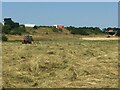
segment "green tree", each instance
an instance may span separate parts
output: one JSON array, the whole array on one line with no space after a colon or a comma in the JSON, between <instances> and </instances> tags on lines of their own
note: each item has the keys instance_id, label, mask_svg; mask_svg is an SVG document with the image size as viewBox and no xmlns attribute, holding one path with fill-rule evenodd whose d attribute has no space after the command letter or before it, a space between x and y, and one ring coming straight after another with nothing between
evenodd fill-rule
<instances>
[{"instance_id":1,"label":"green tree","mask_svg":"<svg viewBox=\"0 0 120 90\"><path fill-rule=\"evenodd\" d=\"M4 35L2 35L2 41L8 41L8 38Z\"/></svg>"},{"instance_id":2,"label":"green tree","mask_svg":"<svg viewBox=\"0 0 120 90\"><path fill-rule=\"evenodd\" d=\"M72 35L73 34L86 35L98 34L102 34L103 33L100 28L96 27L75 27L72 26L65 28L68 29Z\"/></svg>"},{"instance_id":3,"label":"green tree","mask_svg":"<svg viewBox=\"0 0 120 90\"><path fill-rule=\"evenodd\" d=\"M19 23L14 23L14 28L18 28L19 27Z\"/></svg>"},{"instance_id":4,"label":"green tree","mask_svg":"<svg viewBox=\"0 0 120 90\"><path fill-rule=\"evenodd\" d=\"M11 30L11 27L7 25L5 25L4 27L3 25L2 32L4 34L10 34Z\"/></svg>"},{"instance_id":5,"label":"green tree","mask_svg":"<svg viewBox=\"0 0 120 90\"><path fill-rule=\"evenodd\" d=\"M6 25L11 27L9 28L14 28L14 24L15 25L11 18L6 18L5 17L4 22L5 27Z\"/></svg>"},{"instance_id":6,"label":"green tree","mask_svg":"<svg viewBox=\"0 0 120 90\"><path fill-rule=\"evenodd\" d=\"M38 26L35 25L33 28L34 29L38 29Z\"/></svg>"},{"instance_id":7,"label":"green tree","mask_svg":"<svg viewBox=\"0 0 120 90\"><path fill-rule=\"evenodd\" d=\"M17 35L23 35L21 34L26 33L26 29L21 27L17 28L15 28L11 30L10 34Z\"/></svg>"},{"instance_id":8,"label":"green tree","mask_svg":"<svg viewBox=\"0 0 120 90\"><path fill-rule=\"evenodd\" d=\"M64 32L62 31L64 30L60 29L54 27L52 30L54 31L52 32Z\"/></svg>"}]
</instances>

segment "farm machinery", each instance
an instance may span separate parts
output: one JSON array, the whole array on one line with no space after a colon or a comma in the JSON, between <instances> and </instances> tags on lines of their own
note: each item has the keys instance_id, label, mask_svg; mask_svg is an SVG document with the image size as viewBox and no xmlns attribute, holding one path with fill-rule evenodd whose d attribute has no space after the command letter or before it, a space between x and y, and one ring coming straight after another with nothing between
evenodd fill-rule
<instances>
[{"instance_id":1,"label":"farm machinery","mask_svg":"<svg viewBox=\"0 0 120 90\"><path fill-rule=\"evenodd\" d=\"M25 35L23 38L22 44L32 44L33 38L31 35Z\"/></svg>"},{"instance_id":2,"label":"farm machinery","mask_svg":"<svg viewBox=\"0 0 120 90\"><path fill-rule=\"evenodd\" d=\"M106 37L109 38L112 36L116 36L117 32L118 31L108 30L107 33L110 34Z\"/></svg>"}]
</instances>

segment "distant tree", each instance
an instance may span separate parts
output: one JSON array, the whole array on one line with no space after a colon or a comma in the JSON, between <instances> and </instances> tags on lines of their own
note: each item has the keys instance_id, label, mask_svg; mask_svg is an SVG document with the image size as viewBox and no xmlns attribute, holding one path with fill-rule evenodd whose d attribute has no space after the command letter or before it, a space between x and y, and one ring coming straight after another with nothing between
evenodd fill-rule
<instances>
[{"instance_id":1,"label":"distant tree","mask_svg":"<svg viewBox=\"0 0 120 90\"><path fill-rule=\"evenodd\" d=\"M4 27L3 25L2 32L4 34L10 34L11 30L11 27L9 25L5 25Z\"/></svg>"},{"instance_id":2,"label":"distant tree","mask_svg":"<svg viewBox=\"0 0 120 90\"><path fill-rule=\"evenodd\" d=\"M20 35L27 32L26 31L25 25L19 25L19 23L17 22L12 21L12 19L10 18L5 18L4 21L4 25L2 29L2 33L5 34L11 34Z\"/></svg>"},{"instance_id":3,"label":"distant tree","mask_svg":"<svg viewBox=\"0 0 120 90\"><path fill-rule=\"evenodd\" d=\"M107 30L111 30L113 28L109 27L108 26Z\"/></svg>"},{"instance_id":4,"label":"distant tree","mask_svg":"<svg viewBox=\"0 0 120 90\"><path fill-rule=\"evenodd\" d=\"M118 30L116 36L119 36L120 38L120 30Z\"/></svg>"},{"instance_id":5,"label":"distant tree","mask_svg":"<svg viewBox=\"0 0 120 90\"><path fill-rule=\"evenodd\" d=\"M5 27L6 25L12 27L10 28L15 28L19 27L19 23L17 22L12 21L12 19L10 18L6 18L5 17L4 22Z\"/></svg>"},{"instance_id":6,"label":"distant tree","mask_svg":"<svg viewBox=\"0 0 120 90\"><path fill-rule=\"evenodd\" d=\"M21 34L26 33L26 29L21 27L17 28L15 28L11 30L10 34L17 35L23 35Z\"/></svg>"},{"instance_id":7,"label":"distant tree","mask_svg":"<svg viewBox=\"0 0 120 90\"><path fill-rule=\"evenodd\" d=\"M6 18L5 17L4 22L5 27L6 25L11 27L9 28L14 28L15 26L15 25L11 18Z\"/></svg>"},{"instance_id":8,"label":"distant tree","mask_svg":"<svg viewBox=\"0 0 120 90\"><path fill-rule=\"evenodd\" d=\"M10 18L4 18L4 21L12 21L12 19Z\"/></svg>"},{"instance_id":9,"label":"distant tree","mask_svg":"<svg viewBox=\"0 0 120 90\"><path fill-rule=\"evenodd\" d=\"M52 32L64 32L62 31L64 30L60 29L54 27L52 30L54 31Z\"/></svg>"},{"instance_id":10,"label":"distant tree","mask_svg":"<svg viewBox=\"0 0 120 90\"><path fill-rule=\"evenodd\" d=\"M14 23L14 28L18 28L19 27L19 23Z\"/></svg>"},{"instance_id":11,"label":"distant tree","mask_svg":"<svg viewBox=\"0 0 120 90\"><path fill-rule=\"evenodd\" d=\"M37 29L38 29L38 25L37 27L36 25L32 28Z\"/></svg>"},{"instance_id":12,"label":"distant tree","mask_svg":"<svg viewBox=\"0 0 120 90\"><path fill-rule=\"evenodd\" d=\"M65 28L69 30L71 34L76 34L85 35L98 34L102 34L103 33L101 29L97 27L76 27L70 26Z\"/></svg>"},{"instance_id":13,"label":"distant tree","mask_svg":"<svg viewBox=\"0 0 120 90\"><path fill-rule=\"evenodd\" d=\"M106 33L107 29L105 28L103 28L102 31L104 33Z\"/></svg>"}]
</instances>

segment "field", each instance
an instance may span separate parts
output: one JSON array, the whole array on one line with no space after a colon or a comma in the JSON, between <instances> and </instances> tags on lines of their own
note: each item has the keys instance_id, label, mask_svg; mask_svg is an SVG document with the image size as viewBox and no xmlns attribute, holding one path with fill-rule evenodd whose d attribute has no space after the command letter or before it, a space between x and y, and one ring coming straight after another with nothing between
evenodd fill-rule
<instances>
[{"instance_id":1,"label":"field","mask_svg":"<svg viewBox=\"0 0 120 90\"><path fill-rule=\"evenodd\" d=\"M21 87L26 88L30 87L31 88L117 88L118 86L118 41L116 40L84 40L77 36L68 36L66 35L63 37L56 35L56 38L51 36L50 37L45 36L37 37L36 35L35 39L37 40L32 43L34 44L21 44L20 39L22 38L19 36L9 36L10 40L10 41L2 43L3 55L2 54L3 70L3 87L12 87L19 88ZM12 39L17 38L17 41Z\"/></svg>"}]
</instances>

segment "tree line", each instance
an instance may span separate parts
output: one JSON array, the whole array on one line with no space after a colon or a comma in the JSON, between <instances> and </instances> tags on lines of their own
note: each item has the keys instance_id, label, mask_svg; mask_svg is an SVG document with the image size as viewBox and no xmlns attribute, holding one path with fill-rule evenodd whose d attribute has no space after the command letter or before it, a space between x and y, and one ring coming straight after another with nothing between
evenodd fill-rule
<instances>
[{"instance_id":1,"label":"tree line","mask_svg":"<svg viewBox=\"0 0 120 90\"><path fill-rule=\"evenodd\" d=\"M112 29L114 31L118 31L117 36L120 36L120 28L114 28L116 27L112 28L111 27L105 28L102 30L98 27L78 27L70 26L68 27L64 27L68 30L70 30L68 31L72 34L87 35L96 35L103 34L107 34L106 31L109 31L107 30ZM27 33L25 26L26 25L21 25L17 22L15 22L10 18L4 18L4 26L2 28L2 33L5 34L20 35L24 34L22 33ZM53 26L34 26L33 29L37 29L43 27L52 28L53 32L62 32L62 29L58 29Z\"/></svg>"},{"instance_id":2,"label":"tree line","mask_svg":"<svg viewBox=\"0 0 120 90\"><path fill-rule=\"evenodd\" d=\"M97 35L108 34L107 31L110 30L117 31L117 34L115 35L120 36L120 28L115 28L117 27L112 28L110 27L102 29L102 30L98 27L79 27L69 26L64 28L69 31L71 34L80 35ZM4 34L19 35L21 35L25 33L30 33L26 31L25 25L21 24L21 26L18 22L14 22L11 18L4 18L4 24L3 26L0 22L0 26L2 26L2 32L3 36L5 39L6 41L7 39ZM53 32L60 33L58 32L63 32L63 29L58 29L53 26L34 26L33 29L44 28L42 27L47 28L45 27L50 28L51 28Z\"/></svg>"},{"instance_id":3,"label":"tree line","mask_svg":"<svg viewBox=\"0 0 120 90\"><path fill-rule=\"evenodd\" d=\"M68 29L72 35L73 34L86 35L94 35L103 34L102 30L98 27L76 27L70 26L65 28Z\"/></svg>"}]
</instances>

